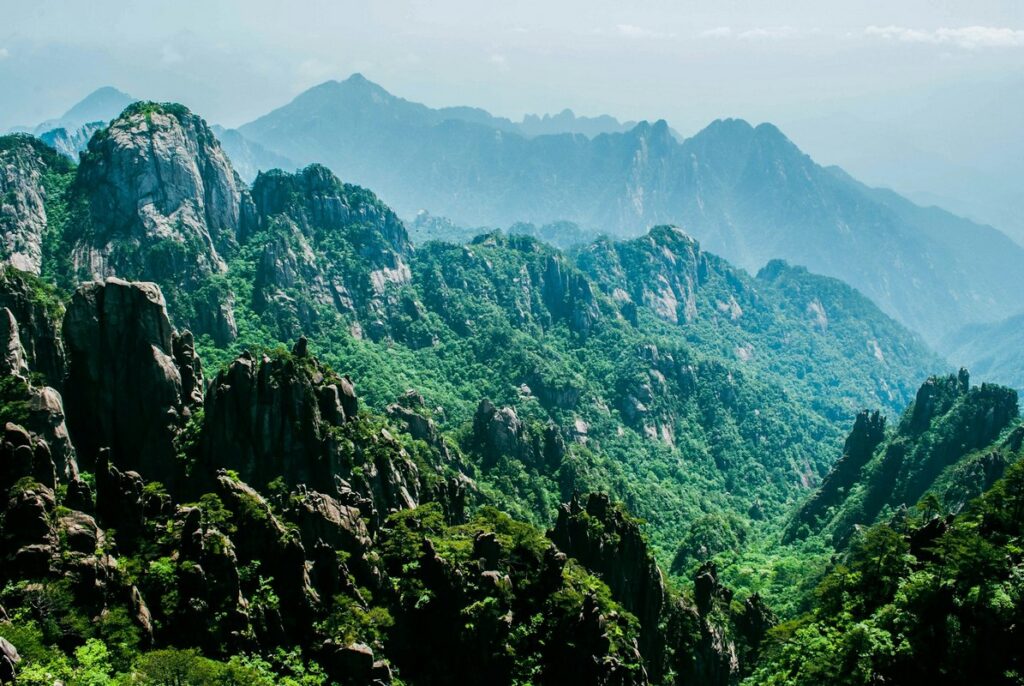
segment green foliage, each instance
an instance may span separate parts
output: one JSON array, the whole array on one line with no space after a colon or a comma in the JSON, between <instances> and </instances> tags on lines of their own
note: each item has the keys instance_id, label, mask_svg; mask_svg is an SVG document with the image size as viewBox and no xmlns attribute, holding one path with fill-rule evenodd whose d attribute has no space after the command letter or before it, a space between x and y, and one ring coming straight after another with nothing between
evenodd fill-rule
<instances>
[{"instance_id":1,"label":"green foliage","mask_svg":"<svg viewBox=\"0 0 1024 686\"><path fill-rule=\"evenodd\" d=\"M819 588L820 604L800 621L773 629L773 645L747 684L874 684L881 683L1018 684L1024 675L1024 662L1018 649L1020 637L1019 623L1024 597L1024 461L1008 467L1005 477L954 519L948 529L911 551L912 544L926 535L928 524L919 524L904 532L881 523L855 540L844 562L831 571Z\"/></svg>"}]
</instances>

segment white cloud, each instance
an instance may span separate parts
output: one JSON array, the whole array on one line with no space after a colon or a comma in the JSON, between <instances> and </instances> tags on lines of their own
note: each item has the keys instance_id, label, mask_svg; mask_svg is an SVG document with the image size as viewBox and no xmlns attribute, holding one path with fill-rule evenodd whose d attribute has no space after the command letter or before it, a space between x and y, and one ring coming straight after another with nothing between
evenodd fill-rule
<instances>
[{"instance_id":1,"label":"white cloud","mask_svg":"<svg viewBox=\"0 0 1024 686\"><path fill-rule=\"evenodd\" d=\"M642 38L649 39L654 39L671 38L672 34L657 31L630 24L618 24L615 31L620 35L625 37L638 39Z\"/></svg>"},{"instance_id":2,"label":"white cloud","mask_svg":"<svg viewBox=\"0 0 1024 686\"><path fill-rule=\"evenodd\" d=\"M726 38L732 36L732 29L727 26L721 26L703 31L700 35L701 37L716 38Z\"/></svg>"},{"instance_id":3,"label":"white cloud","mask_svg":"<svg viewBox=\"0 0 1024 686\"><path fill-rule=\"evenodd\" d=\"M8 49L3 47L0 47L0 59L5 59L9 57L10 57L10 53Z\"/></svg>"},{"instance_id":4,"label":"white cloud","mask_svg":"<svg viewBox=\"0 0 1024 686\"><path fill-rule=\"evenodd\" d=\"M937 45L950 45L969 50L988 48L1024 47L1024 30L1001 27L972 26L957 28L940 28L933 30L915 29L891 25L889 26L870 26L865 29L865 35L891 41Z\"/></svg>"},{"instance_id":5,"label":"white cloud","mask_svg":"<svg viewBox=\"0 0 1024 686\"><path fill-rule=\"evenodd\" d=\"M727 26L721 26L700 32L700 37L711 38L735 38L743 40L770 40L794 38L806 32L791 26L756 27L740 31Z\"/></svg>"},{"instance_id":6,"label":"white cloud","mask_svg":"<svg viewBox=\"0 0 1024 686\"><path fill-rule=\"evenodd\" d=\"M741 39L749 40L754 39L783 39L795 37L801 32L797 29L790 26L779 26L775 27L758 27L741 32L737 35Z\"/></svg>"}]
</instances>

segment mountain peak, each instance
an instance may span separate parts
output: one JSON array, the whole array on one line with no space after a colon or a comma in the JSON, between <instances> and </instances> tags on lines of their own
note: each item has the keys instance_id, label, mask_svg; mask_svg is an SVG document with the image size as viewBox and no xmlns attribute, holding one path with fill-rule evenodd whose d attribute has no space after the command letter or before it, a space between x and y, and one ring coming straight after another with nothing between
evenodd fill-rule
<instances>
[{"instance_id":1,"label":"mountain peak","mask_svg":"<svg viewBox=\"0 0 1024 686\"><path fill-rule=\"evenodd\" d=\"M105 86L96 89L72 107L63 115L62 120L68 120L86 122L110 119L136 99L112 86Z\"/></svg>"},{"instance_id":2,"label":"mountain peak","mask_svg":"<svg viewBox=\"0 0 1024 686\"><path fill-rule=\"evenodd\" d=\"M58 128L64 128L70 131L87 124L99 121L108 122L119 115L127 106L137 99L111 86L105 86L94 90L64 113L61 117L45 121L37 126L35 130L36 135Z\"/></svg>"}]
</instances>

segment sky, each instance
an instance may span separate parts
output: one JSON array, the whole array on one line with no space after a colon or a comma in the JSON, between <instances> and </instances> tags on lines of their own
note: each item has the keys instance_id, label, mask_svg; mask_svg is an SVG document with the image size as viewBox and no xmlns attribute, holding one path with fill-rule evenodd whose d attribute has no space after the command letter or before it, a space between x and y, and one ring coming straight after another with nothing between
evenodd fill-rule
<instances>
[{"instance_id":1,"label":"sky","mask_svg":"<svg viewBox=\"0 0 1024 686\"><path fill-rule=\"evenodd\" d=\"M717 117L733 116L775 123L820 162L840 164L867 182L888 185L909 193L981 205L982 213L999 201L978 196L994 192L992 179L1024 172L1024 137L1017 131L1024 118L1024 3L1018 0L926 1L719 0L606 2L602 0L433 1L263 0L133 0L0 0L0 131L57 116L98 86L111 85L140 98L183 102L214 123L235 127L283 104L308 87L358 71L398 95L434 106L468 104L517 120L525 113L557 112L568 106L579 114L611 114L623 119L666 119L680 133L692 134ZM1016 185L998 191L1015 197Z\"/></svg>"}]
</instances>

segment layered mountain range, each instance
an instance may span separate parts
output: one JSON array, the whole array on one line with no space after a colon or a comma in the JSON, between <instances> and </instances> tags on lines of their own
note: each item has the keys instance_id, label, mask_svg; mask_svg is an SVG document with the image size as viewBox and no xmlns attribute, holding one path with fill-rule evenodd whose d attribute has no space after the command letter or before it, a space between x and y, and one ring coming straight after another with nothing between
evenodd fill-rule
<instances>
[{"instance_id":1,"label":"layered mountain range","mask_svg":"<svg viewBox=\"0 0 1024 686\"><path fill-rule=\"evenodd\" d=\"M433 109L398 98L357 74L344 82L327 82L304 93L285 106L239 128L241 135L301 165L319 161L346 179L374 188L400 215L411 216L422 208L466 226L509 226L517 220L543 224L564 219L612 235L634 236L659 223L680 224L712 251L753 272L777 257L848 282L879 304L883 310L933 341L969 322L998 320L1024 308L1024 276L1018 268L1024 249L999 232L936 209L917 206L895 194L867 188L836 169L818 166L769 123L755 127L740 120L717 121L691 138L679 141L662 120L592 137L570 134L530 136L481 111L464 108Z\"/></svg>"},{"instance_id":2,"label":"layered mountain range","mask_svg":"<svg viewBox=\"0 0 1024 686\"><path fill-rule=\"evenodd\" d=\"M91 669L157 684L171 672L200 683L602 683L777 683L793 651L816 645L822 666L836 661L824 642L779 623L772 606L791 616L815 595L796 598L786 554L861 564L860 530L925 501L951 537L973 535L972 504L1013 499L1020 450L1016 393L993 385L972 389L966 374L921 381L946 367L915 335L846 283L773 259L751 277L674 225L658 225L631 239L594 239L564 253L523 231L485 233L468 241L413 244L400 217L369 189L343 182L324 165L263 172L246 185L211 127L181 105L135 102L90 139L78 165L27 135L0 138L4 278L0 282L4 517L1 671L72 681ZM1003 522L976 540L1009 551L983 578L1003 594L960 621L948 640L980 650L1012 644L1016 623L998 608L1019 602L1018 524ZM822 634L847 632L829 621L897 603L887 595L876 605L825 607L812 619ZM893 590L961 553L951 550L886 572ZM912 678L915 661L884 660L884 648L852 641L846 649L879 659L877 673ZM905 517L886 540L912 540L929 522ZM1004 632L984 646L969 637L982 620ZM991 674L1012 675L1016 663L988 655ZM872 626L874 637L899 634L884 612ZM895 434L884 428L910 403ZM865 590L850 584L844 603ZM820 577L835 586L836 566ZM795 587L816 584L811 571Z\"/></svg>"}]
</instances>

